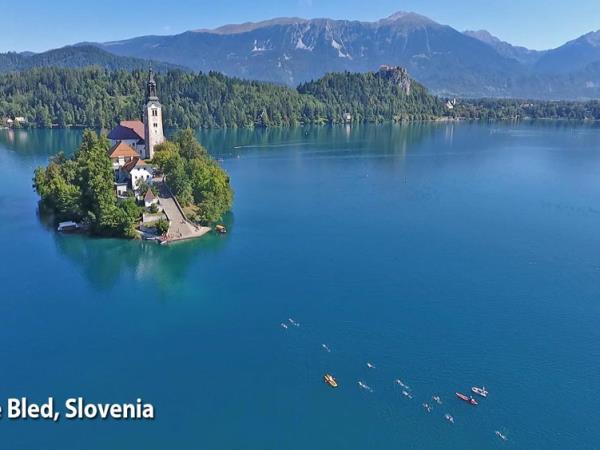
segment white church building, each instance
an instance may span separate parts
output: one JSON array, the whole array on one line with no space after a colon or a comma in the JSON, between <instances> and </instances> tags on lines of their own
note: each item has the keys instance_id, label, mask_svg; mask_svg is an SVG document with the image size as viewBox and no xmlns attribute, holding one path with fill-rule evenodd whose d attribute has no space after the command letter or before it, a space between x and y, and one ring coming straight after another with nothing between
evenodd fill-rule
<instances>
[{"instance_id":1,"label":"white church building","mask_svg":"<svg viewBox=\"0 0 600 450\"><path fill-rule=\"evenodd\" d=\"M115 184L117 195L124 196L129 189L140 195L146 194L137 192L142 181L151 185L154 174L154 168L145 161L153 158L155 146L161 143L165 140L162 121L162 106L158 100L156 85L152 70L150 70L146 93L146 99L143 114L143 122L139 120L124 120L111 130L107 137L111 143L109 154L115 173Z\"/></svg>"},{"instance_id":2,"label":"white church building","mask_svg":"<svg viewBox=\"0 0 600 450\"><path fill-rule=\"evenodd\" d=\"M132 148L142 159L152 159L155 146L163 142L165 139L163 131L162 114L162 107L157 95L157 87L152 70L150 70L149 77L147 84L145 105L143 111L143 122L139 120L125 120L121 122L109 132L108 137L113 148L120 144L125 144Z\"/></svg>"}]
</instances>

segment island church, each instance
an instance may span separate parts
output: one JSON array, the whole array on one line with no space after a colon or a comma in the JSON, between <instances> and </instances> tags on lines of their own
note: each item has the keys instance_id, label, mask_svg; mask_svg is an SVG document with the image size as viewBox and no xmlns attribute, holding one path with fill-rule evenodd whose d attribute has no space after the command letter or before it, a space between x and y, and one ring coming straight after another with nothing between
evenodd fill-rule
<instances>
[{"instance_id":1,"label":"island church","mask_svg":"<svg viewBox=\"0 0 600 450\"><path fill-rule=\"evenodd\" d=\"M115 189L118 196L125 197L130 190L138 197L142 197L146 192L140 192L140 186L152 184L154 176L154 168L145 161L153 159L155 146L161 143L165 140L163 132L162 115L162 108L157 95L157 89L152 70L150 70L146 91L146 99L143 114L143 122L138 120L124 120L111 130L107 137L110 141L111 147L108 152L115 174Z\"/></svg>"},{"instance_id":2,"label":"island church","mask_svg":"<svg viewBox=\"0 0 600 450\"><path fill-rule=\"evenodd\" d=\"M146 91L146 99L143 114L143 122L138 120L124 120L111 130L108 136L112 146L109 155L114 164L120 167L131 161L133 158L144 159L152 159L155 146L161 143L165 140L163 132L162 111L162 107L157 95L157 86L151 69L150 71Z\"/></svg>"}]
</instances>

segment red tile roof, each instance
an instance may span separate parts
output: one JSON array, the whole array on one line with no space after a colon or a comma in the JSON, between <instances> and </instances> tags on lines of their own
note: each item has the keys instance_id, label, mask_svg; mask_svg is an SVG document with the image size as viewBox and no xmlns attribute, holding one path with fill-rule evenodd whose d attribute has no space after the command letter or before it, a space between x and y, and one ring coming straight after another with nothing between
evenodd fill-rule
<instances>
[{"instance_id":1,"label":"red tile roof","mask_svg":"<svg viewBox=\"0 0 600 450\"><path fill-rule=\"evenodd\" d=\"M143 160L139 156L132 158L133 159L122 166L122 169L128 172L132 170L137 167L148 166L146 167L150 166Z\"/></svg>"},{"instance_id":2,"label":"red tile roof","mask_svg":"<svg viewBox=\"0 0 600 450\"><path fill-rule=\"evenodd\" d=\"M151 201L153 200L157 198L151 189L148 189L145 195L144 200L147 201Z\"/></svg>"},{"instance_id":3,"label":"red tile roof","mask_svg":"<svg viewBox=\"0 0 600 450\"><path fill-rule=\"evenodd\" d=\"M127 144L123 142L117 142L109 151L109 157L112 158L127 157L136 158L140 158L140 156L132 147Z\"/></svg>"},{"instance_id":4,"label":"red tile roof","mask_svg":"<svg viewBox=\"0 0 600 450\"><path fill-rule=\"evenodd\" d=\"M139 157L136 157L122 166L122 169L126 171L126 172L130 172L136 165L139 159Z\"/></svg>"},{"instance_id":5,"label":"red tile roof","mask_svg":"<svg viewBox=\"0 0 600 450\"><path fill-rule=\"evenodd\" d=\"M144 141L144 125L141 121L137 120L128 120L126 121L121 121L120 124L113 128L108 134L108 138L114 140L131 140L136 139Z\"/></svg>"},{"instance_id":6,"label":"red tile roof","mask_svg":"<svg viewBox=\"0 0 600 450\"><path fill-rule=\"evenodd\" d=\"M122 121L121 120L120 125L126 128L132 129L139 137L140 139L144 140L145 138L145 131L143 122L139 120L125 120L127 121Z\"/></svg>"}]
</instances>

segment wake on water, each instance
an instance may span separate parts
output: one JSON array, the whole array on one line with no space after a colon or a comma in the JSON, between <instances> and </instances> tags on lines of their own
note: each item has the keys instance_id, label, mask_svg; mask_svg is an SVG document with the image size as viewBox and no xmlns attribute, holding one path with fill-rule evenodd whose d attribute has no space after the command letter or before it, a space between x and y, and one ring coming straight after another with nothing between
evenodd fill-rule
<instances>
[{"instance_id":1,"label":"wake on water","mask_svg":"<svg viewBox=\"0 0 600 450\"><path fill-rule=\"evenodd\" d=\"M400 379L396 379L395 382L399 385L405 389L410 390L411 388Z\"/></svg>"},{"instance_id":2,"label":"wake on water","mask_svg":"<svg viewBox=\"0 0 600 450\"><path fill-rule=\"evenodd\" d=\"M374 390L365 383L361 381L358 381L358 383L359 387L370 392L374 392L372 391Z\"/></svg>"},{"instance_id":3,"label":"wake on water","mask_svg":"<svg viewBox=\"0 0 600 450\"><path fill-rule=\"evenodd\" d=\"M508 440L507 436L501 432L497 430L496 429L495 433L501 440L506 441Z\"/></svg>"}]
</instances>

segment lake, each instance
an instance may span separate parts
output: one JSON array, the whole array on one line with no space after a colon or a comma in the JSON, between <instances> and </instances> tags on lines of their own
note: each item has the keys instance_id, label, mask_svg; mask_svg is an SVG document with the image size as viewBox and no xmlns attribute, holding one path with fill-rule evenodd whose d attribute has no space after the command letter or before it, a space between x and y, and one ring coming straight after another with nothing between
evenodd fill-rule
<instances>
[{"instance_id":1,"label":"lake","mask_svg":"<svg viewBox=\"0 0 600 450\"><path fill-rule=\"evenodd\" d=\"M139 396L156 407L155 421L1 421L3 446L12 449L285 449L533 449L598 448L600 353L600 126L549 122L524 124L421 124L200 132L201 140L229 172L236 193L234 211L225 219L230 233L165 247L146 243L57 234L37 214L37 197L31 188L32 171L60 149L72 151L80 140L80 130L0 131L0 247L3 255L1 268L0 337L3 343L0 398L26 396L32 401L83 396L90 402L134 402ZM485 385L490 393L476 408L458 400L455 391L468 392L473 385ZM334 373L341 387L334 391L322 382L324 372ZM396 379L411 387L406 397ZM509 438L505 443L494 434L497 429ZM431 396L440 395L443 405L432 402ZM443 418L446 413L454 416L454 425ZM421 404L425 402L434 407L429 414Z\"/></svg>"}]
</instances>

